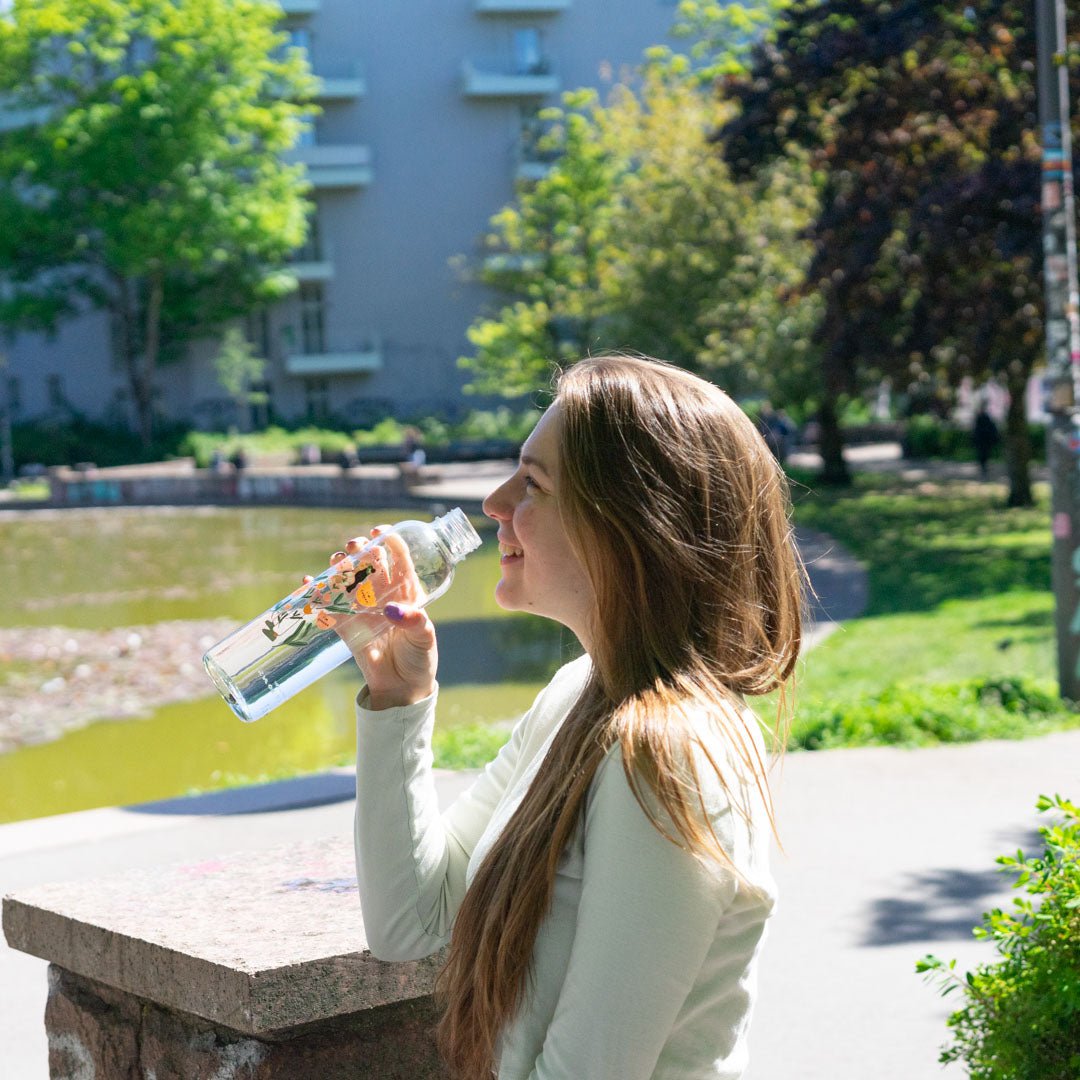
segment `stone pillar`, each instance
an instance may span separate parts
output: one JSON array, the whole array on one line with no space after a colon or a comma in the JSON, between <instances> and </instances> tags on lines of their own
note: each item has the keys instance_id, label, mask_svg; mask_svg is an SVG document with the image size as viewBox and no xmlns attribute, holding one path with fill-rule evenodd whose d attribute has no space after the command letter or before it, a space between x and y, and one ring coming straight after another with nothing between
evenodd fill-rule
<instances>
[{"instance_id":1,"label":"stone pillar","mask_svg":"<svg viewBox=\"0 0 1080 1080\"><path fill-rule=\"evenodd\" d=\"M431 993L441 957L406 963L378 962L367 949L356 891L351 845L336 839L150 871L137 871L92 881L37 887L4 899L3 924L9 945L50 961L46 1023L53 1080L307 1080L444 1080L432 1034L436 1016Z\"/></svg>"}]
</instances>

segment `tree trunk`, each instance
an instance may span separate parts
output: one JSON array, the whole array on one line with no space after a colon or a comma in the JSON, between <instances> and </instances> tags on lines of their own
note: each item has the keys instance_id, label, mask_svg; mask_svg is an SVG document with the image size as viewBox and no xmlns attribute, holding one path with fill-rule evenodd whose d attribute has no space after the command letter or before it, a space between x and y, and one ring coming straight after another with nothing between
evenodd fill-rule
<instances>
[{"instance_id":1,"label":"tree trunk","mask_svg":"<svg viewBox=\"0 0 1080 1080\"><path fill-rule=\"evenodd\" d=\"M1010 365L1007 375L1007 385L1010 401L1005 424L1004 451L1009 487L1007 502L1008 507L1025 507L1033 505L1033 498L1030 474L1030 466L1032 454L1030 436L1027 425L1025 400L1027 373L1021 370L1013 372L1013 368L1023 368L1020 364Z\"/></svg>"},{"instance_id":2,"label":"tree trunk","mask_svg":"<svg viewBox=\"0 0 1080 1080\"><path fill-rule=\"evenodd\" d=\"M164 291L162 274L158 270L150 276L146 301L145 322L143 339L144 343L140 376L139 425L141 441L145 450L149 450L153 440L153 375L156 369L160 343L161 315Z\"/></svg>"},{"instance_id":3,"label":"tree trunk","mask_svg":"<svg viewBox=\"0 0 1080 1080\"><path fill-rule=\"evenodd\" d=\"M820 426L819 449L823 463L821 478L822 482L837 485L846 485L851 483L851 476L843 455L844 440L842 432L840 428L836 397L831 391L826 390L818 416Z\"/></svg>"}]
</instances>

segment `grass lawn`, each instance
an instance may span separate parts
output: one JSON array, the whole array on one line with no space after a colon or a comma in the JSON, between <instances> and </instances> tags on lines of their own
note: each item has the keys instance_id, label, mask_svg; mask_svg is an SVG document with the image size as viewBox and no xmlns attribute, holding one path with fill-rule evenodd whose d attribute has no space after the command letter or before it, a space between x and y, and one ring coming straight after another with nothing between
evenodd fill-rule
<instances>
[{"instance_id":1,"label":"grass lawn","mask_svg":"<svg viewBox=\"0 0 1080 1080\"><path fill-rule=\"evenodd\" d=\"M831 534L864 563L869 571L870 597L866 616L849 622L806 656L799 679L791 745L810 748L878 743L916 745L990 737L1019 737L1058 727L1080 725L1080 716L1056 698L1056 663L1051 590L1048 489L1038 488L1035 508L1005 510L1003 486L962 481L910 483L896 477L861 473L848 491L815 490L811 479L795 485L796 522ZM763 698L759 712L768 718L774 704Z\"/></svg>"}]
</instances>

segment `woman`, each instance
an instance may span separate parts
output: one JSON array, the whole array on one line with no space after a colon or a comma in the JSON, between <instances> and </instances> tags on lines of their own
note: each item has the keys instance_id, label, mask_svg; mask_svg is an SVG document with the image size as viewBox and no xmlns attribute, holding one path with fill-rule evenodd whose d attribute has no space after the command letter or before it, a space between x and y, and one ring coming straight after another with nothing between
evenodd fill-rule
<instances>
[{"instance_id":1,"label":"woman","mask_svg":"<svg viewBox=\"0 0 1080 1080\"><path fill-rule=\"evenodd\" d=\"M423 609L403 605L387 609L397 628L356 657L368 683L358 700L356 850L362 904L370 949L384 959L416 959L451 943L438 988L445 1007L438 1038L452 1071L470 1079L736 1078L743 1072L758 953L775 894L766 864L771 816L762 735L742 697L784 686L796 663L800 642L801 569L791 541L784 475L751 423L720 390L678 368L638 358L606 357L581 361L561 375L555 399L524 446L516 473L486 499L483 511L497 522L502 565L495 597L505 609L534 612L565 625L579 638L586 655L559 671L470 790L439 815L430 770L437 662L435 630Z\"/></svg>"}]
</instances>

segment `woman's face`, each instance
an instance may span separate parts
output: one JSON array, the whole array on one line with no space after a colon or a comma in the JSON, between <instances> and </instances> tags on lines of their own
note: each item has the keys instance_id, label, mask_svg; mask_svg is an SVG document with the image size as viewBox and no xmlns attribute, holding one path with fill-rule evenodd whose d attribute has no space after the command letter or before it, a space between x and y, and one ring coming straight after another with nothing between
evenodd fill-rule
<instances>
[{"instance_id":1,"label":"woman's face","mask_svg":"<svg viewBox=\"0 0 1080 1080\"><path fill-rule=\"evenodd\" d=\"M499 523L501 578L496 588L496 601L505 609L531 612L554 620L570 628L588 650L588 633L594 606L593 588L565 532L560 512L558 484L561 413L557 403L547 411L523 446L517 472L484 500L484 513Z\"/></svg>"}]
</instances>

